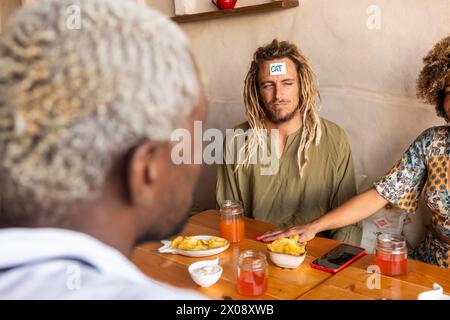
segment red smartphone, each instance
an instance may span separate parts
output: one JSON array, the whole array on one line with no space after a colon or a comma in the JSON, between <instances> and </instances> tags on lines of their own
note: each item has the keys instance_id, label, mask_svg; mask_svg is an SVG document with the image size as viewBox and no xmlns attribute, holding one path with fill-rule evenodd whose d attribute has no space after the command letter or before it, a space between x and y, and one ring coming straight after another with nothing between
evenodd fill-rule
<instances>
[{"instance_id":1,"label":"red smartphone","mask_svg":"<svg viewBox=\"0 0 450 320\"><path fill-rule=\"evenodd\" d=\"M340 271L364 255L365 255L366 251L365 249L347 244L341 244L331 250L318 258L311 263L311 267L327 272L333 273L334 274Z\"/></svg>"}]
</instances>

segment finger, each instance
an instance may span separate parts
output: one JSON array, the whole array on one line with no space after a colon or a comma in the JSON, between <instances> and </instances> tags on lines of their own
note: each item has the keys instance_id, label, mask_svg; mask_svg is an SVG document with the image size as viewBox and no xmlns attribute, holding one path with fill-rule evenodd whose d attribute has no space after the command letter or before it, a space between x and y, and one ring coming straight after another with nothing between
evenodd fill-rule
<instances>
[{"instance_id":1,"label":"finger","mask_svg":"<svg viewBox=\"0 0 450 320\"><path fill-rule=\"evenodd\" d=\"M258 240L263 242L267 242L271 240L268 239L271 239L277 236L280 233L270 233L272 234L268 234L261 237L256 240Z\"/></svg>"},{"instance_id":2,"label":"finger","mask_svg":"<svg viewBox=\"0 0 450 320\"><path fill-rule=\"evenodd\" d=\"M304 243L314 239L315 235L314 235L303 233L304 234L300 234L298 242L300 243Z\"/></svg>"},{"instance_id":3,"label":"finger","mask_svg":"<svg viewBox=\"0 0 450 320\"><path fill-rule=\"evenodd\" d=\"M276 235L284 231L281 229L276 229L278 230L269 231L263 234L256 237L257 240L262 240L268 237L271 237Z\"/></svg>"},{"instance_id":4,"label":"finger","mask_svg":"<svg viewBox=\"0 0 450 320\"><path fill-rule=\"evenodd\" d=\"M301 244L308 241L309 239L308 240L305 234L301 234L299 237L298 242L299 243Z\"/></svg>"},{"instance_id":5,"label":"finger","mask_svg":"<svg viewBox=\"0 0 450 320\"><path fill-rule=\"evenodd\" d=\"M296 232L293 230L287 230L282 232L281 232L275 235L270 236L263 239L261 240L264 242L270 242L284 237L288 237Z\"/></svg>"}]
</instances>

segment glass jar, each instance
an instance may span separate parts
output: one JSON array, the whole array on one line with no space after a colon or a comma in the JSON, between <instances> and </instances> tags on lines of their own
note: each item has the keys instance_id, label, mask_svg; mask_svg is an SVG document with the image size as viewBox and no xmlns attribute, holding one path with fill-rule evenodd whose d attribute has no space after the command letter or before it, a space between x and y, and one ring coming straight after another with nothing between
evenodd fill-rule
<instances>
[{"instance_id":1,"label":"glass jar","mask_svg":"<svg viewBox=\"0 0 450 320\"><path fill-rule=\"evenodd\" d=\"M240 241L245 237L244 212L241 202L236 200L225 200L222 205L220 209L220 232L221 236L227 240L232 243L236 243Z\"/></svg>"},{"instance_id":2,"label":"glass jar","mask_svg":"<svg viewBox=\"0 0 450 320\"><path fill-rule=\"evenodd\" d=\"M380 233L377 237L375 262L378 267L383 275L394 276L403 274L407 273L407 249L406 242L403 236L397 235L388 234Z\"/></svg>"},{"instance_id":3,"label":"glass jar","mask_svg":"<svg viewBox=\"0 0 450 320\"><path fill-rule=\"evenodd\" d=\"M262 295L266 292L268 284L268 266L267 259L264 253L258 251L246 250L239 255L238 264L237 290L241 295L250 296L257 296Z\"/></svg>"}]
</instances>

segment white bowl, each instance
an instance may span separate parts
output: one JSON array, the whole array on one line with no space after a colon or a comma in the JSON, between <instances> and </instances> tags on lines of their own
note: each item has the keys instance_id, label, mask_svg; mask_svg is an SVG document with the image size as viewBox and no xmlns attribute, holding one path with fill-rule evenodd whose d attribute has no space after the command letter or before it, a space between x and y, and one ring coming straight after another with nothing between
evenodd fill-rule
<instances>
[{"instance_id":1,"label":"white bowl","mask_svg":"<svg viewBox=\"0 0 450 320\"><path fill-rule=\"evenodd\" d=\"M224 269L218 264L218 257L215 258L217 259L211 260L195 262L188 267L189 272L191 277L195 283L202 287L209 287L216 283L220 278ZM198 269L204 267L216 267L219 269L216 273L205 275L201 275L194 272L197 268Z\"/></svg>"},{"instance_id":2,"label":"white bowl","mask_svg":"<svg viewBox=\"0 0 450 320\"><path fill-rule=\"evenodd\" d=\"M306 256L306 251L304 254L297 256L298 255L293 255L278 253L273 252L269 250L268 249L270 259L274 264L280 267L285 268L294 269L298 267L304 260Z\"/></svg>"}]
</instances>

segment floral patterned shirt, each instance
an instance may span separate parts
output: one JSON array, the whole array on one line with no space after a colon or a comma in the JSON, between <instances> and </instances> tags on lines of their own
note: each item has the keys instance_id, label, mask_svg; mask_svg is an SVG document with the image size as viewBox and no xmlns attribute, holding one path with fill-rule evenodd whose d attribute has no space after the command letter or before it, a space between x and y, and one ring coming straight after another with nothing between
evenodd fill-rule
<instances>
[{"instance_id":1,"label":"floral patterned shirt","mask_svg":"<svg viewBox=\"0 0 450 320\"><path fill-rule=\"evenodd\" d=\"M426 204L432 211L432 225L436 231L447 237L450 237L450 190L448 182L448 163L450 159L450 126L440 126L425 130L410 146L405 152L399 162L382 178L373 184L379 194L393 205L412 213L417 210L419 197L423 193ZM425 239L415 248L409 251L409 257L447 268L450 268L450 246L438 240L432 233L428 233Z\"/></svg>"}]
</instances>

